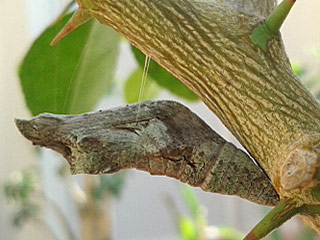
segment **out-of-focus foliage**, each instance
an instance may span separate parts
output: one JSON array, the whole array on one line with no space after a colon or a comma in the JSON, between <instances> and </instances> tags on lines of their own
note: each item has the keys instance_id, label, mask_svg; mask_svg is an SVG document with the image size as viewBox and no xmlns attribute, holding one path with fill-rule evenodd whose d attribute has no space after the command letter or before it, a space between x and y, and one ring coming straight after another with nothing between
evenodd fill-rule
<instances>
[{"instance_id":1,"label":"out-of-focus foliage","mask_svg":"<svg viewBox=\"0 0 320 240\"><path fill-rule=\"evenodd\" d=\"M182 195L186 205L191 215L188 216L181 214L175 206L174 202L169 197L168 206L169 210L176 224L178 235L179 233L179 239L184 240L239 240L243 239L244 235L238 232L232 228L223 226L221 227L213 226L209 226L207 223L205 212L203 207L198 201L194 192L191 188L187 186L183 186L181 190Z\"/></svg>"},{"instance_id":2,"label":"out-of-focus foliage","mask_svg":"<svg viewBox=\"0 0 320 240\"><path fill-rule=\"evenodd\" d=\"M174 216L174 219L178 219L178 224L177 226L180 237L181 240L239 240L243 239L244 235L233 228L224 226L209 226L207 223L203 208L198 201L194 192L190 187L184 186L181 191L184 200L191 214L191 217L185 216L179 213L174 206L174 204L170 204L170 208L174 208L172 212L173 212L178 216ZM301 230L299 235L290 240L314 240L318 239L314 231L309 227L305 225ZM287 240L286 235L282 234L280 230L276 230L266 239L275 240Z\"/></svg>"},{"instance_id":3,"label":"out-of-focus foliage","mask_svg":"<svg viewBox=\"0 0 320 240\"><path fill-rule=\"evenodd\" d=\"M63 13L54 24L45 30L35 41L20 65L19 74L24 96L28 107L32 114L36 115L43 112L47 112L63 114L73 114L85 112L93 110L98 101L109 92L113 81L118 57L118 50L120 38L115 32L108 28L102 26L97 22L93 20L83 25L63 39L54 48L49 45L52 40L70 18L72 14L65 15L72 6L71 2ZM8 199L15 199L18 212L15 216L15 222L21 224L29 218L35 217L40 207L30 200L37 194L32 187L28 174L23 173L23 179L19 184L7 183L5 189L6 195ZM109 196L114 194L118 196L124 183L124 179L123 174L119 175L107 176L98 177L98 184L93 186L91 191L98 200L102 200ZM75 189L82 191L78 186L69 186L71 193ZM63 218L63 214L59 213L59 207L54 206L59 216ZM69 185L73 185L78 184L74 181L69 181ZM67 177L60 171L61 177ZM103 204L103 200L96 203ZM65 178L67 187L68 178ZM65 218L60 220L64 222Z\"/></svg>"},{"instance_id":4,"label":"out-of-focus foliage","mask_svg":"<svg viewBox=\"0 0 320 240\"><path fill-rule=\"evenodd\" d=\"M180 217L180 227L181 239L186 240L195 240L206 239L205 233L207 225L206 217L204 214L203 208L199 203L197 199L193 190L189 187L184 186L181 190L182 195L189 210L191 214L191 218L185 217Z\"/></svg>"},{"instance_id":5,"label":"out-of-focus foliage","mask_svg":"<svg viewBox=\"0 0 320 240\"><path fill-rule=\"evenodd\" d=\"M184 217L182 217L179 222L179 228L181 239L182 240L194 240L198 239L197 236L197 230L194 223L191 219Z\"/></svg>"},{"instance_id":6,"label":"out-of-focus foliage","mask_svg":"<svg viewBox=\"0 0 320 240\"><path fill-rule=\"evenodd\" d=\"M35 171L27 171L23 172L13 172L8 180L5 182L4 187L5 194L8 200L16 202L24 202L29 201L35 191L36 185L36 175Z\"/></svg>"},{"instance_id":7,"label":"out-of-focus foliage","mask_svg":"<svg viewBox=\"0 0 320 240\"><path fill-rule=\"evenodd\" d=\"M155 99L161 90L157 83L148 76L147 77L143 87L142 84L143 72L141 68L136 69L127 80L124 89L124 94L126 102L129 104L137 103L140 99L142 101L151 100ZM148 74L148 72L145 73Z\"/></svg>"},{"instance_id":8,"label":"out-of-focus foliage","mask_svg":"<svg viewBox=\"0 0 320 240\"><path fill-rule=\"evenodd\" d=\"M28 170L23 172L16 172L12 173L8 180L4 184L4 194L7 200L14 203L17 207L17 211L13 216L13 225L20 227L28 220L32 219L37 218L40 211L40 207L34 199L34 195L36 194L37 186L37 180L38 176L35 170Z\"/></svg>"},{"instance_id":9,"label":"out-of-focus foliage","mask_svg":"<svg viewBox=\"0 0 320 240\"><path fill-rule=\"evenodd\" d=\"M198 100L198 97L182 83L177 79L160 66L155 61L151 60L149 68L148 73L153 80L157 82L158 85L168 90L173 94L188 100L190 101L194 101ZM146 56L139 50L133 46L131 46L131 48L136 59L138 63L142 70L144 66Z\"/></svg>"},{"instance_id":10,"label":"out-of-focus foliage","mask_svg":"<svg viewBox=\"0 0 320 240\"><path fill-rule=\"evenodd\" d=\"M292 63L292 68L293 70L301 80L304 84L311 92L316 98L318 100L320 100L320 48L314 48L312 51L313 56L314 56L319 60L319 64L318 66L319 70L314 73L310 76L311 75L306 73L308 73L308 70L300 64L296 63Z\"/></svg>"},{"instance_id":11,"label":"out-of-focus foliage","mask_svg":"<svg viewBox=\"0 0 320 240\"><path fill-rule=\"evenodd\" d=\"M320 46L317 46L313 47L311 51L312 55L320 59Z\"/></svg>"},{"instance_id":12,"label":"out-of-focus foliage","mask_svg":"<svg viewBox=\"0 0 320 240\"><path fill-rule=\"evenodd\" d=\"M229 227L222 227L224 226L218 228L218 229L220 233L220 239L225 240L238 240L243 239L244 235L241 233L240 233L233 228Z\"/></svg>"},{"instance_id":13,"label":"out-of-focus foliage","mask_svg":"<svg viewBox=\"0 0 320 240\"><path fill-rule=\"evenodd\" d=\"M114 77L115 68L118 55L119 36L109 28L104 27L94 20L90 21L79 28L60 41L56 46L52 47L49 45L52 40L70 18L72 14L69 14L44 31L39 38L35 41L21 64L19 74L23 91L27 105L32 114L36 115L43 112L48 112L62 114L73 114L86 112L92 110L97 103L109 90Z\"/></svg>"},{"instance_id":14,"label":"out-of-focus foliage","mask_svg":"<svg viewBox=\"0 0 320 240\"><path fill-rule=\"evenodd\" d=\"M318 240L318 238L316 235L316 234L309 226L305 225L302 227L301 228L300 234L299 234L293 238L289 238L278 229L271 233L269 239L272 240L288 240L286 239L295 240ZM302 221L301 223L303 224Z\"/></svg>"},{"instance_id":15,"label":"out-of-focus foliage","mask_svg":"<svg viewBox=\"0 0 320 240\"><path fill-rule=\"evenodd\" d=\"M307 69L303 68L303 66L295 62L291 62L292 69L297 76L301 78L305 74L306 70Z\"/></svg>"},{"instance_id":16,"label":"out-of-focus foliage","mask_svg":"<svg viewBox=\"0 0 320 240\"><path fill-rule=\"evenodd\" d=\"M305 225L304 224L304 229L299 235L297 238L299 240L316 240L320 239L316 236L316 234L309 226Z\"/></svg>"},{"instance_id":17,"label":"out-of-focus foliage","mask_svg":"<svg viewBox=\"0 0 320 240\"><path fill-rule=\"evenodd\" d=\"M110 192L113 196L120 197L121 191L125 182L125 173L116 173L118 174L110 175L103 175L99 177L99 183L91 189L94 199L102 201L108 194L109 196Z\"/></svg>"},{"instance_id":18,"label":"out-of-focus foliage","mask_svg":"<svg viewBox=\"0 0 320 240\"><path fill-rule=\"evenodd\" d=\"M22 62L19 73L21 83L26 101L29 109L33 115L44 112L73 114L91 111L97 103L109 90L114 78L115 69L118 57L118 49L121 37L109 28L102 26L94 20L90 21L77 29L59 42L56 46L52 47L49 44L70 18L72 13L60 18L54 24L44 31L34 43ZM112 193L116 193L121 190L114 189L123 185L123 177L115 175L115 178L109 177L109 189ZM72 7L74 3L70 3L67 7L64 13ZM100 182L106 186L106 179L101 178Z\"/></svg>"}]
</instances>

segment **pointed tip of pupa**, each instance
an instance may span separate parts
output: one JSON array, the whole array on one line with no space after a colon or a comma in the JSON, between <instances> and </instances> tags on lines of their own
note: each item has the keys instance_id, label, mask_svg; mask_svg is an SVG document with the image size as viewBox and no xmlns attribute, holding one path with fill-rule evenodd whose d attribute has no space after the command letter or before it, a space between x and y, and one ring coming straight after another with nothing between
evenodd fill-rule
<instances>
[{"instance_id":1,"label":"pointed tip of pupa","mask_svg":"<svg viewBox=\"0 0 320 240\"><path fill-rule=\"evenodd\" d=\"M64 27L53 40L50 44L52 46L53 46L70 33L78 27L85 23L92 18L92 17L88 11L86 11L79 9L81 10L76 11L71 18Z\"/></svg>"}]
</instances>

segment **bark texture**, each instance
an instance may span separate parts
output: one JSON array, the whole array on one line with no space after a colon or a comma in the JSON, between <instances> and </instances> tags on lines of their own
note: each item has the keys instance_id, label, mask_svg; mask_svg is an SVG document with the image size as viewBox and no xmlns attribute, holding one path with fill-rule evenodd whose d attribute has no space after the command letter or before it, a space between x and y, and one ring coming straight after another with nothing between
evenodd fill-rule
<instances>
[{"instance_id":1,"label":"bark texture","mask_svg":"<svg viewBox=\"0 0 320 240\"><path fill-rule=\"evenodd\" d=\"M319 185L317 174L319 170L320 108L318 103L293 73L282 43L280 35L269 41L267 51L263 51L251 42L250 36L255 27L261 24L274 5L275 1L247 0L215 0L209 1L187 0L77 0L81 10L86 11L103 24L110 26L174 75L199 96L206 105L217 115L261 166L271 179L281 198L293 200L298 205L308 204L319 205L319 196L312 191ZM306 216L316 230L320 230L319 217ZM55 148L68 156L67 151L52 144L51 148ZM196 182L201 174L193 172ZM99 155L92 155L93 159L99 158ZM91 140L84 138L83 144ZM190 133L194 127L190 124ZM178 154L184 154L182 150ZM93 164L89 160L87 164Z\"/></svg>"},{"instance_id":2,"label":"bark texture","mask_svg":"<svg viewBox=\"0 0 320 240\"><path fill-rule=\"evenodd\" d=\"M267 1L251 0L227 1L166 0L162 1L154 0L77 0L81 8L88 11L103 24L110 26L169 71L196 93L223 122L267 173L281 197L295 200L298 204L319 204L318 198L313 195L311 188L319 184L316 175L319 167L319 152L320 108L313 96L304 88L299 80L293 73L282 43L280 35L269 42L267 51L263 52L251 42L250 35L255 27L261 23L274 5L274 0ZM290 157L293 151L307 152L307 156L317 155L316 165L309 159L298 160ZM316 230L320 229L318 217L309 217ZM311 177L303 182L299 179L305 171ZM294 172L282 171L285 175L280 175L281 169L291 166ZM296 186L292 189L282 188L289 185ZM309 165L312 171L308 173ZM302 161L302 165L295 164Z\"/></svg>"},{"instance_id":3,"label":"bark texture","mask_svg":"<svg viewBox=\"0 0 320 240\"><path fill-rule=\"evenodd\" d=\"M315 174L318 170L318 147L320 124L320 110L319 105L314 98L302 84L292 71L283 46L280 35L269 42L267 52L262 51L249 39L253 29L263 21L260 11L268 2L271 6L274 1L253 1L238 1L243 5L242 9L249 9L249 5L260 14L239 11L227 1L166 0L162 1L154 0L78 0L81 8L91 13L93 17L103 24L110 26L129 40L146 54L150 56L194 91L223 122L267 173L281 197L286 198L295 198L299 204L319 204L319 200L313 196L310 189L316 185ZM293 182L297 178L290 177L283 171L284 175L280 176L281 169L291 164L290 152L297 150L310 151L310 155L317 154L317 164L313 165L311 177L298 184ZM306 171L310 163L307 159L304 166L297 166L296 170L293 175ZM281 184L296 186L292 189L284 189Z\"/></svg>"},{"instance_id":4,"label":"bark texture","mask_svg":"<svg viewBox=\"0 0 320 240\"><path fill-rule=\"evenodd\" d=\"M205 124L202 120L181 104L168 101L148 102L138 105L133 105L122 108L75 116L40 115L29 121L17 120L17 126L24 136L37 145L48 147L63 154L69 163L73 174L104 174L113 173L124 169L135 168L154 174L172 177L196 187L200 187L206 191L239 196L260 204L273 206L278 203L279 197L266 175L244 152L238 149L232 144L227 142Z\"/></svg>"},{"instance_id":5,"label":"bark texture","mask_svg":"<svg viewBox=\"0 0 320 240\"><path fill-rule=\"evenodd\" d=\"M278 1L274 0L267 0L263 1L259 0L251 0L253 1L247 0L226 0L216 1L212 0L211 2L219 2L225 4L229 9L233 9L236 11L249 15L253 15L263 17L267 17L272 11L275 7Z\"/></svg>"}]
</instances>

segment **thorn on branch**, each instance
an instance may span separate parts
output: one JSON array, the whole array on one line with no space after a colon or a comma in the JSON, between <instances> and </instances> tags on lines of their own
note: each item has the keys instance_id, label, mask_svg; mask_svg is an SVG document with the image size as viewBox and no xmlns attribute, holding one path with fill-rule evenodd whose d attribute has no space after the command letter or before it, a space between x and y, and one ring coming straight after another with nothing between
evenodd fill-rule
<instances>
[{"instance_id":1,"label":"thorn on branch","mask_svg":"<svg viewBox=\"0 0 320 240\"><path fill-rule=\"evenodd\" d=\"M53 46L70 33L78 27L82 25L91 19L92 17L89 12L80 9L76 11L68 22L64 27L53 40L50 44L52 46Z\"/></svg>"},{"instance_id":2,"label":"thorn on branch","mask_svg":"<svg viewBox=\"0 0 320 240\"><path fill-rule=\"evenodd\" d=\"M251 38L252 42L264 51L268 50L267 49L268 42L272 39L277 36L282 25L284 21L288 15L296 0L283 0L270 15L265 22L258 26L254 29L251 35Z\"/></svg>"}]
</instances>

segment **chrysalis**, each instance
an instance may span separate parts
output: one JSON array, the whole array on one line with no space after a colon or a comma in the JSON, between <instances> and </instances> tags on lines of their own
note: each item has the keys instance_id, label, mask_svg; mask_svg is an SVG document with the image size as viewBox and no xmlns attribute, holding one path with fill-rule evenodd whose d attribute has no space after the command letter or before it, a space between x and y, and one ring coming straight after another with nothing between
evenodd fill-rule
<instances>
[{"instance_id":1,"label":"chrysalis","mask_svg":"<svg viewBox=\"0 0 320 240\"><path fill-rule=\"evenodd\" d=\"M206 191L211 192L238 196L260 204L275 206L279 201L279 197L265 173L252 161L248 155L225 140L210 128L206 123L184 106L176 102L168 101L158 101L156 102L146 102L125 107L75 116L41 115L29 121L17 120L17 125L24 136L31 140L34 144L48 147L63 154L69 163L73 174L109 174L125 169L134 168L158 175L164 175L175 178L192 186L199 187ZM141 108L139 116L136 116L137 110Z\"/></svg>"}]
</instances>

